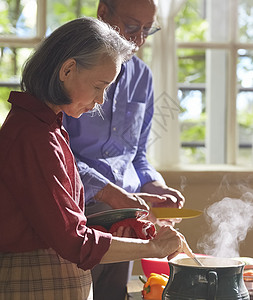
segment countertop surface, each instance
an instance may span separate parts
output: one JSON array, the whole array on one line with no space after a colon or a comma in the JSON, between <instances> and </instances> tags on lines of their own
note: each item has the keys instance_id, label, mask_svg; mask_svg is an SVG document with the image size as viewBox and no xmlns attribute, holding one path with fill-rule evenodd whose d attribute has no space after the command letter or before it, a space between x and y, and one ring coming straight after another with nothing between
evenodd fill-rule
<instances>
[{"instance_id":1,"label":"countertop surface","mask_svg":"<svg viewBox=\"0 0 253 300\"><path fill-rule=\"evenodd\" d=\"M128 283L127 289L128 291L128 296L126 300L143 300L141 292L143 287L143 283L140 281L138 276L137 275L135 276L131 276L131 278L129 282Z\"/></svg>"}]
</instances>

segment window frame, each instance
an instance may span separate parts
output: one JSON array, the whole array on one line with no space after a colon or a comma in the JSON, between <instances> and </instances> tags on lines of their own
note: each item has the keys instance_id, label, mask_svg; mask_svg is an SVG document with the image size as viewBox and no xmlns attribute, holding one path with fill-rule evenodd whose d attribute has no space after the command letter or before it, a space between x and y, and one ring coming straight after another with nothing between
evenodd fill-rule
<instances>
[{"instance_id":1,"label":"window frame","mask_svg":"<svg viewBox=\"0 0 253 300\"><path fill-rule=\"evenodd\" d=\"M15 47L20 48L18 47L30 48L34 47L44 38L46 31L46 14L47 0L35 0L37 3L37 7L36 28L36 34L34 37L28 38L6 35L0 35L0 42L1 46L8 47Z\"/></svg>"},{"instance_id":2,"label":"window frame","mask_svg":"<svg viewBox=\"0 0 253 300\"><path fill-rule=\"evenodd\" d=\"M232 28L229 42L188 42L176 41L178 49L191 48L191 49L210 50L219 49L228 51L229 55L228 64L228 73L229 75L227 85L227 97L230 101L226 100L226 119L225 130L226 132L224 146L225 152L224 161L218 162L227 165L236 165L238 144L237 140L237 119L236 104L238 91L244 89L237 86L237 77L236 73L237 69L237 64L238 50L240 49L253 50L253 43L244 43L238 42L236 34L237 30L237 15L239 2L236 0L230 0L231 2L229 14L231 15L229 26ZM13 36L0 35L0 42L1 46L10 47L17 47L34 48L44 37L46 33L47 23L47 0L37 0L37 11L36 34L34 37L28 38ZM18 87L18 82L2 82L0 84L1 87ZM148 40L144 46L139 51L138 56L142 58L144 47L151 47L153 42ZM202 89L206 86L194 84L193 88L197 88ZM178 83L178 89L184 89L184 84ZM210 151L214 151L215 147L209 150ZM209 163L217 163L212 161ZM189 89L189 84L186 88ZM211 119L210 122L214 122Z\"/></svg>"}]
</instances>

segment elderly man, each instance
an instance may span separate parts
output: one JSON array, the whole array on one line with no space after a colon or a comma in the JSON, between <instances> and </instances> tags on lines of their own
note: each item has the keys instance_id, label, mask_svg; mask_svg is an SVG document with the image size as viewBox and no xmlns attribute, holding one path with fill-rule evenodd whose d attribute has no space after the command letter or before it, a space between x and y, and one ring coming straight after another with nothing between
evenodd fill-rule
<instances>
[{"instance_id":1,"label":"elderly man","mask_svg":"<svg viewBox=\"0 0 253 300\"><path fill-rule=\"evenodd\" d=\"M131 60L122 65L121 72L116 80L107 91L106 100L102 108L102 117L98 114L93 115L85 114L77 120L65 115L64 124L69 133L72 150L76 157L81 177L85 187L86 207L86 214L88 214L113 208L130 208L134 207L148 209L147 203L158 203L165 206L182 207L185 201L180 192L167 186L162 177L148 162L146 156L147 139L150 131L153 112L153 95L152 76L148 67L134 55ZM147 37L160 29L156 24L156 0L100 0L97 13L98 17L112 26L116 26L122 35L136 44L136 51L144 44ZM129 262L115 264L99 265L92 270L95 300L125 300L129 268ZM128 228L120 228L117 235L128 236ZM94 82L94 89L99 88L99 83Z\"/></svg>"}]
</instances>

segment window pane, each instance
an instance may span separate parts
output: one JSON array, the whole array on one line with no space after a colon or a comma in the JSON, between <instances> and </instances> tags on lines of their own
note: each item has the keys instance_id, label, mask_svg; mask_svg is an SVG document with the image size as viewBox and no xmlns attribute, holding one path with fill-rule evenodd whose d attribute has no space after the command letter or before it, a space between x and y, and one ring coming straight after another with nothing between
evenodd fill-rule
<instances>
[{"instance_id":1,"label":"window pane","mask_svg":"<svg viewBox=\"0 0 253 300\"><path fill-rule=\"evenodd\" d=\"M178 49L177 51L178 63L178 77L178 82L187 84L194 83L205 83L205 50L197 49Z\"/></svg>"},{"instance_id":2,"label":"window pane","mask_svg":"<svg viewBox=\"0 0 253 300\"><path fill-rule=\"evenodd\" d=\"M179 115L180 129L181 135L180 133L181 145L182 147L180 160L184 163L190 163L194 164L201 163L205 163L205 120L206 116L205 109L205 51L193 49L178 49L177 54L178 54L179 76L179 91L178 95L182 111Z\"/></svg>"},{"instance_id":3,"label":"window pane","mask_svg":"<svg viewBox=\"0 0 253 300\"><path fill-rule=\"evenodd\" d=\"M241 50L238 51L238 57L237 74L238 82L240 86L240 90L238 94L237 101L237 118L238 126L239 148L237 160L239 164L244 165L253 165L252 152L253 128L253 62L253 51Z\"/></svg>"},{"instance_id":4,"label":"window pane","mask_svg":"<svg viewBox=\"0 0 253 300\"><path fill-rule=\"evenodd\" d=\"M176 31L176 37L178 41L188 42L195 41L202 41L206 40L207 25L206 16L206 0L189 0L185 2L175 19L177 28Z\"/></svg>"},{"instance_id":5,"label":"window pane","mask_svg":"<svg viewBox=\"0 0 253 300\"><path fill-rule=\"evenodd\" d=\"M25 61L29 56L32 50L33 49L25 48L14 48L2 47L4 48L0 48L1 52L0 53L0 65L1 69L0 76L0 82L5 81L9 82L12 81L18 81L20 80L21 70L23 65Z\"/></svg>"},{"instance_id":6,"label":"window pane","mask_svg":"<svg viewBox=\"0 0 253 300\"><path fill-rule=\"evenodd\" d=\"M19 86L20 82L21 69L25 61L28 57L33 49L25 48L12 48L4 47L0 48L1 52L0 53L0 66L1 70L0 75L0 126L1 126L10 108L10 104L7 101L11 90L20 90Z\"/></svg>"},{"instance_id":7,"label":"window pane","mask_svg":"<svg viewBox=\"0 0 253 300\"><path fill-rule=\"evenodd\" d=\"M237 117L238 121L239 149L237 161L240 165L252 165L253 160L252 159L252 151L253 129L253 91L251 92L239 92L237 99Z\"/></svg>"},{"instance_id":8,"label":"window pane","mask_svg":"<svg viewBox=\"0 0 253 300\"><path fill-rule=\"evenodd\" d=\"M240 42L245 42L252 43L253 39L253 11L252 0L239 0L238 15L239 34L239 38Z\"/></svg>"},{"instance_id":9,"label":"window pane","mask_svg":"<svg viewBox=\"0 0 253 300\"><path fill-rule=\"evenodd\" d=\"M205 95L204 91L198 90L186 90L184 88L180 89L178 94L181 108L184 111L179 115L180 127L181 153L180 159L182 163L201 164L205 163L206 156L205 149L205 134L206 136L205 120L206 116L205 111Z\"/></svg>"},{"instance_id":10,"label":"window pane","mask_svg":"<svg viewBox=\"0 0 253 300\"><path fill-rule=\"evenodd\" d=\"M239 51L238 49L238 57L237 74L238 82L242 87L243 88L253 88L253 50L240 49Z\"/></svg>"},{"instance_id":11,"label":"window pane","mask_svg":"<svg viewBox=\"0 0 253 300\"><path fill-rule=\"evenodd\" d=\"M36 35L36 29L37 7L37 0L1 0L0 5L0 35L3 34L13 35L21 37L32 37Z\"/></svg>"},{"instance_id":12,"label":"window pane","mask_svg":"<svg viewBox=\"0 0 253 300\"><path fill-rule=\"evenodd\" d=\"M179 42L198 42L202 41L223 42L229 41L230 32L228 28L229 20L229 14L232 10L233 2L235 1L203 0L187 0L175 18L176 24L176 37ZM251 0L243 0L250 3Z\"/></svg>"},{"instance_id":13,"label":"window pane","mask_svg":"<svg viewBox=\"0 0 253 300\"><path fill-rule=\"evenodd\" d=\"M97 7L99 0L61 0L63 1L55 0L47 0L47 15L48 33L49 33L61 25L73 19L84 16L89 16L96 17Z\"/></svg>"},{"instance_id":14,"label":"window pane","mask_svg":"<svg viewBox=\"0 0 253 300\"><path fill-rule=\"evenodd\" d=\"M6 101L8 100L9 96L11 90L15 90L18 88L11 87L13 88L4 87L0 87L0 128L3 123L10 109L10 103Z\"/></svg>"}]
</instances>

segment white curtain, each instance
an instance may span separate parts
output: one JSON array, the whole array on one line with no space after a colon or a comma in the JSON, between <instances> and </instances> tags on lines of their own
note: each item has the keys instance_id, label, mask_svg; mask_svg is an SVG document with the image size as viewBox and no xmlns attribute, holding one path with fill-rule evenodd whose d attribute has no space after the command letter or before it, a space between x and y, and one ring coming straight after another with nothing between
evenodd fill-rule
<instances>
[{"instance_id":1,"label":"white curtain","mask_svg":"<svg viewBox=\"0 0 253 300\"><path fill-rule=\"evenodd\" d=\"M186 0L159 0L158 5L158 19L162 30L156 33L153 38L152 51L152 62L151 67L154 80L154 88L155 108L150 140L148 150L148 156L150 161L155 168L161 171L166 170L171 166L179 163L179 153L180 147L178 114L180 111L179 103L177 95L178 90L177 85L177 61L175 35L175 24L174 19L175 17Z\"/></svg>"}]
</instances>

